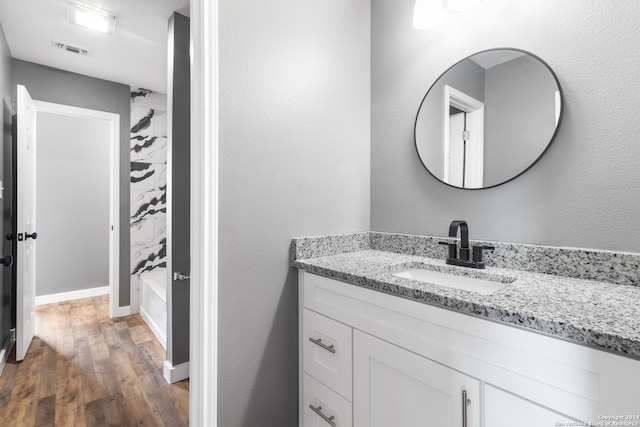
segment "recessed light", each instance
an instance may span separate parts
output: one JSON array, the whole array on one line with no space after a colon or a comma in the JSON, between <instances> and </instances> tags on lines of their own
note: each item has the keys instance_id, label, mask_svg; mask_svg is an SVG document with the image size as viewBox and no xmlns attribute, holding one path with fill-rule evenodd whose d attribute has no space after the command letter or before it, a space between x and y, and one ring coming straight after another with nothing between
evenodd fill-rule
<instances>
[{"instance_id":1,"label":"recessed light","mask_svg":"<svg viewBox=\"0 0 640 427\"><path fill-rule=\"evenodd\" d=\"M106 10L88 4L83 2L75 1L71 1L67 5L69 23L76 25L105 34L112 35L115 29L116 19L116 15Z\"/></svg>"}]
</instances>

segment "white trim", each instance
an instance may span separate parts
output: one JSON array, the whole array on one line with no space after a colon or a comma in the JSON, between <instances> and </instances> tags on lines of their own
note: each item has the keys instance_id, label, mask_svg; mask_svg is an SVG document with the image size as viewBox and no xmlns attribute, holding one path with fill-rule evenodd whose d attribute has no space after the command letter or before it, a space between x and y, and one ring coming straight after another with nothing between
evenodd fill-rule
<instances>
[{"instance_id":1,"label":"white trim","mask_svg":"<svg viewBox=\"0 0 640 427\"><path fill-rule=\"evenodd\" d=\"M555 106L555 124L557 127L560 118L561 106L561 100L560 91L556 90L554 94Z\"/></svg>"},{"instance_id":2,"label":"white trim","mask_svg":"<svg viewBox=\"0 0 640 427\"><path fill-rule=\"evenodd\" d=\"M190 358L192 374L190 378L190 426L217 427L218 307L218 97L218 0L192 0L190 12L191 34L191 222L190 236L191 241Z\"/></svg>"},{"instance_id":3,"label":"white trim","mask_svg":"<svg viewBox=\"0 0 640 427\"><path fill-rule=\"evenodd\" d=\"M140 313L141 306L140 305L140 301L141 285L142 279L140 278L140 274L135 274L137 275L130 276L130 313L132 314L136 313Z\"/></svg>"},{"instance_id":4,"label":"white trim","mask_svg":"<svg viewBox=\"0 0 640 427\"><path fill-rule=\"evenodd\" d=\"M120 115L118 114L48 102L34 100L38 112L45 112L69 116L89 118L110 121L110 129L111 152L110 159L110 222L111 228L109 236L109 317L119 317L125 310L129 315L129 307L118 307L120 291L119 271L120 267L119 255L120 251L120 160Z\"/></svg>"},{"instance_id":5,"label":"white trim","mask_svg":"<svg viewBox=\"0 0 640 427\"><path fill-rule=\"evenodd\" d=\"M167 342L166 335L162 333L160 327L152 316L148 314L143 305L139 306L139 312L141 316L145 321L158 340L166 351L167 346Z\"/></svg>"},{"instance_id":6,"label":"white trim","mask_svg":"<svg viewBox=\"0 0 640 427\"><path fill-rule=\"evenodd\" d=\"M8 359L11 350L15 341L15 329L11 329L9 335L3 344L2 350L0 348L0 375L1 375Z\"/></svg>"},{"instance_id":7,"label":"white trim","mask_svg":"<svg viewBox=\"0 0 640 427\"><path fill-rule=\"evenodd\" d=\"M444 153L444 182L450 183L449 150L450 139L449 130L449 110L451 105L467 114L467 119L468 129L471 133L471 148L468 153L468 159L466 167L466 173L469 179L468 184L466 188L481 188L483 184L484 148L484 103L448 85L444 85L444 108L443 112L444 120L444 131L443 135Z\"/></svg>"},{"instance_id":8,"label":"white trim","mask_svg":"<svg viewBox=\"0 0 640 427\"><path fill-rule=\"evenodd\" d=\"M130 308L130 306L121 306L117 307L114 307L112 314L110 311L110 316L111 318L128 316L128 315L132 314Z\"/></svg>"},{"instance_id":9,"label":"white trim","mask_svg":"<svg viewBox=\"0 0 640 427\"><path fill-rule=\"evenodd\" d=\"M35 300L37 305L48 304L63 301L67 301L109 294L109 286L105 286L99 287L92 288L46 295L36 296Z\"/></svg>"},{"instance_id":10,"label":"white trim","mask_svg":"<svg viewBox=\"0 0 640 427\"><path fill-rule=\"evenodd\" d=\"M190 367L190 361L174 366L167 360L164 363L163 374L168 383L172 384L176 382L181 381L189 377Z\"/></svg>"}]
</instances>

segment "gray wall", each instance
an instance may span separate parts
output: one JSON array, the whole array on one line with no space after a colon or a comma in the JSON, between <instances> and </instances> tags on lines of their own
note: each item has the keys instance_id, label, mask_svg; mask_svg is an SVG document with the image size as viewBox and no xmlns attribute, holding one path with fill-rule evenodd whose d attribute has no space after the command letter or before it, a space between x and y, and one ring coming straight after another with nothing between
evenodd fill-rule
<instances>
[{"instance_id":1,"label":"gray wall","mask_svg":"<svg viewBox=\"0 0 640 427\"><path fill-rule=\"evenodd\" d=\"M506 181L524 170L543 153L555 130L555 92L557 88L556 82L543 63L530 56L524 56L486 69L485 105L484 185L489 186Z\"/></svg>"},{"instance_id":2,"label":"gray wall","mask_svg":"<svg viewBox=\"0 0 640 427\"><path fill-rule=\"evenodd\" d=\"M222 0L219 5L220 63L219 252L219 308L218 421L220 426L298 426L297 271L289 267L289 246L291 237L369 229L369 175L370 83L369 78L370 2L366 0L328 0L320 2L304 0Z\"/></svg>"},{"instance_id":3,"label":"gray wall","mask_svg":"<svg viewBox=\"0 0 640 427\"><path fill-rule=\"evenodd\" d=\"M12 59L12 89L15 97L16 85L20 84L26 87L34 100L44 101L120 114L120 120L120 237L120 275L119 306L128 306L130 299L130 279L129 266L130 262L129 209L130 204L129 195L130 165L129 145L130 111L130 90L129 86L73 73L19 60Z\"/></svg>"},{"instance_id":4,"label":"gray wall","mask_svg":"<svg viewBox=\"0 0 640 427\"><path fill-rule=\"evenodd\" d=\"M0 222L0 247L2 251L0 257L12 254L12 244L2 237L11 231L12 203L12 154L12 108L11 85L11 56L1 24L0 26L0 108L2 128L0 132L0 179L5 187L0 202L0 211L2 215ZM12 269L0 266L0 345L4 343L10 332L12 325L12 286L11 275Z\"/></svg>"},{"instance_id":5,"label":"gray wall","mask_svg":"<svg viewBox=\"0 0 640 427\"><path fill-rule=\"evenodd\" d=\"M190 27L189 18L174 12L169 21L169 71L168 94L168 172L170 176L168 183L168 193L167 218L169 222L167 266L169 276L167 298L168 319L167 340L167 360L175 366L189 361L189 324L190 302L189 281L172 281L173 271L189 275L190 265L190 100L190 61L189 57Z\"/></svg>"},{"instance_id":6,"label":"gray wall","mask_svg":"<svg viewBox=\"0 0 640 427\"><path fill-rule=\"evenodd\" d=\"M42 112L37 112L37 133L38 137L36 186L37 226L38 235L36 277L36 295L40 296L105 286L109 286L110 164L110 123L104 120Z\"/></svg>"},{"instance_id":7,"label":"gray wall","mask_svg":"<svg viewBox=\"0 0 640 427\"><path fill-rule=\"evenodd\" d=\"M615 2L535 0L517 3L509 0L487 1L464 13L450 14L448 24L431 31L416 31L411 24L414 0L383 1L372 0L372 58L371 229L376 230L444 236L451 219L468 219L471 238L640 252L637 231L640 227L639 159L640 155L639 133L640 89L638 82L640 34L637 30L640 2L629 0ZM522 48L538 55L556 71L565 96L565 114L557 139L541 160L530 170L514 181L492 189L471 191L450 188L431 177L420 164L413 147L413 120L422 97L430 85L447 66L477 51L505 46Z\"/></svg>"},{"instance_id":8,"label":"gray wall","mask_svg":"<svg viewBox=\"0 0 640 427\"><path fill-rule=\"evenodd\" d=\"M485 81L485 70L473 61L467 60L447 72L446 77L436 82L429 91L429 95L420 108L420 113L417 117L416 135L417 147L423 162L435 176L444 177L444 86L448 85L480 101L484 101Z\"/></svg>"}]
</instances>

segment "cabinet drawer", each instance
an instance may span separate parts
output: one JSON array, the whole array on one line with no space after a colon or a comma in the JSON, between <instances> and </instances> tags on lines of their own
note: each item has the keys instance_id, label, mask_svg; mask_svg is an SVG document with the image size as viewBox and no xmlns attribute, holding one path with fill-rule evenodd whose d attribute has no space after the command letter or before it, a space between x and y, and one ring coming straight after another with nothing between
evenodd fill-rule
<instances>
[{"instance_id":1,"label":"cabinet drawer","mask_svg":"<svg viewBox=\"0 0 640 427\"><path fill-rule=\"evenodd\" d=\"M303 322L303 335L304 371L351 402L352 396L352 328L307 309L304 309Z\"/></svg>"},{"instance_id":2,"label":"cabinet drawer","mask_svg":"<svg viewBox=\"0 0 640 427\"><path fill-rule=\"evenodd\" d=\"M304 389L303 406L301 409L304 413L304 427L352 427L352 407L351 403L328 388L307 374L304 374Z\"/></svg>"}]
</instances>

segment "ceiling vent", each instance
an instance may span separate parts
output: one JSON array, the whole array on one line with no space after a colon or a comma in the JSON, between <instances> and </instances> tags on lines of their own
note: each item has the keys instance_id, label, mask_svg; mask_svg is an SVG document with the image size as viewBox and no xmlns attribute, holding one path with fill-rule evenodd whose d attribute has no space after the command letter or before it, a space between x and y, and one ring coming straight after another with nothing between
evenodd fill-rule
<instances>
[{"instance_id":1,"label":"ceiling vent","mask_svg":"<svg viewBox=\"0 0 640 427\"><path fill-rule=\"evenodd\" d=\"M79 55L84 56L91 56L93 52L87 49L72 45L58 41L52 40L52 47L62 50Z\"/></svg>"}]
</instances>

